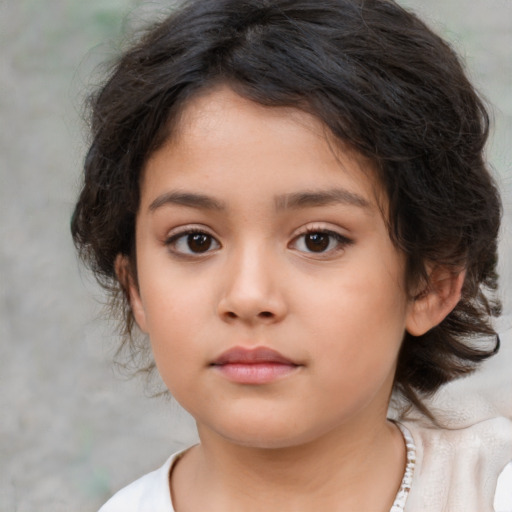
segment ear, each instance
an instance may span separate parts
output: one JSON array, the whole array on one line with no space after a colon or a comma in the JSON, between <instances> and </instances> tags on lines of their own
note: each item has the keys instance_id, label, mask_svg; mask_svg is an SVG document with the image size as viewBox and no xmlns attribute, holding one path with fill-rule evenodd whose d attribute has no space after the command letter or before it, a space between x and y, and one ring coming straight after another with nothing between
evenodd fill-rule
<instances>
[{"instance_id":1,"label":"ear","mask_svg":"<svg viewBox=\"0 0 512 512\"><path fill-rule=\"evenodd\" d=\"M120 254L118 254L115 261L115 272L127 299L129 303L136 322L138 326L143 332L147 332L146 323L146 315L142 300L140 296L139 288L137 283L129 260L127 256Z\"/></svg>"},{"instance_id":2,"label":"ear","mask_svg":"<svg viewBox=\"0 0 512 512\"><path fill-rule=\"evenodd\" d=\"M432 328L440 324L444 319L455 307L460 300L462 287L464 283L465 275L465 271L456 272L445 267L433 267L429 272L429 281L425 287L416 294L409 305L409 309L406 321L406 329L412 336L419 336L424 334Z\"/></svg>"}]
</instances>

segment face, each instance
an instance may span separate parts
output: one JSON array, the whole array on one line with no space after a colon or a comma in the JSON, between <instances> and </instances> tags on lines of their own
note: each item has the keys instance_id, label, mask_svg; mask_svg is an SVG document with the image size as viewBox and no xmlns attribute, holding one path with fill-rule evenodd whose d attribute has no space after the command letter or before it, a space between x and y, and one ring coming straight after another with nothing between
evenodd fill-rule
<instances>
[{"instance_id":1,"label":"face","mask_svg":"<svg viewBox=\"0 0 512 512\"><path fill-rule=\"evenodd\" d=\"M138 325L148 333L159 372L174 397L197 419L199 430L238 444L263 447L289 446L309 442L362 420L385 419L397 356L411 312L404 286L404 257L391 243L383 216L383 209L369 163L352 151L336 148L317 119L293 109L264 107L243 99L225 87L196 98L187 106L175 137L154 153L144 170L136 229L138 287L131 287L131 302Z\"/></svg>"}]
</instances>

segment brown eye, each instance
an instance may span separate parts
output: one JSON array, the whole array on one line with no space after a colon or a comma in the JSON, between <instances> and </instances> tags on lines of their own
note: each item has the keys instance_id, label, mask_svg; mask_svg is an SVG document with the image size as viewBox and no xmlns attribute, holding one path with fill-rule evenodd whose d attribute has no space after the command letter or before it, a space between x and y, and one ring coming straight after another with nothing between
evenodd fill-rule
<instances>
[{"instance_id":1,"label":"brown eye","mask_svg":"<svg viewBox=\"0 0 512 512\"><path fill-rule=\"evenodd\" d=\"M309 254L328 255L333 255L349 246L353 241L334 231L329 230L321 231L310 231L298 236L291 242L290 246L294 249L303 253Z\"/></svg>"},{"instance_id":2,"label":"brown eye","mask_svg":"<svg viewBox=\"0 0 512 512\"><path fill-rule=\"evenodd\" d=\"M172 236L166 241L166 245L173 254L186 256L201 255L220 248L219 242L211 234L201 231L185 231Z\"/></svg>"},{"instance_id":3,"label":"brown eye","mask_svg":"<svg viewBox=\"0 0 512 512\"><path fill-rule=\"evenodd\" d=\"M187 236L187 244L191 252L196 253L203 253L207 251L211 248L212 244L212 238L210 235L203 233L194 233Z\"/></svg>"},{"instance_id":4,"label":"brown eye","mask_svg":"<svg viewBox=\"0 0 512 512\"><path fill-rule=\"evenodd\" d=\"M329 246L332 237L325 233L317 232L309 233L305 235L304 243L308 250L312 252L324 252Z\"/></svg>"}]
</instances>

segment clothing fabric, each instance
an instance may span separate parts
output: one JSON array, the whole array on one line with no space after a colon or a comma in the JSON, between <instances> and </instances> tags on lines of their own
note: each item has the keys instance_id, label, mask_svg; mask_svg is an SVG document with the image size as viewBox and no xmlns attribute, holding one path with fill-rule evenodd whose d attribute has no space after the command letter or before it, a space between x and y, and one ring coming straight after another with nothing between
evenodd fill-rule
<instances>
[{"instance_id":1,"label":"clothing fabric","mask_svg":"<svg viewBox=\"0 0 512 512\"><path fill-rule=\"evenodd\" d=\"M411 488L404 512L512 512L512 497L508 494L512 488L512 480L510 470L504 468L508 465L512 468L512 423L508 418L500 417L479 422L464 428L442 429L424 425L420 422L405 422L416 443L416 466Z\"/></svg>"},{"instance_id":2,"label":"clothing fabric","mask_svg":"<svg viewBox=\"0 0 512 512\"><path fill-rule=\"evenodd\" d=\"M468 427L457 429L442 429L425 426L418 422L408 421L400 425L407 447L408 461L401 487L390 512L504 512L512 512L512 421L501 417L480 422ZM175 512L172 504L169 483L169 475L173 466L187 450L172 455L161 468L140 478L117 493L98 512Z\"/></svg>"}]
</instances>

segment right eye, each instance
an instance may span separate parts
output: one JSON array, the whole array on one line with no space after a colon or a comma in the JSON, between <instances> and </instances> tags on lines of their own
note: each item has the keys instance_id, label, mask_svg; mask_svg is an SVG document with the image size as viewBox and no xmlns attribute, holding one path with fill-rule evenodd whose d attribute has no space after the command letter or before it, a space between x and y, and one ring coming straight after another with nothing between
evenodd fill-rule
<instances>
[{"instance_id":1,"label":"right eye","mask_svg":"<svg viewBox=\"0 0 512 512\"><path fill-rule=\"evenodd\" d=\"M220 248L219 242L211 235L203 231L184 231L171 236L167 239L166 244L173 253L184 255L200 255Z\"/></svg>"}]
</instances>

